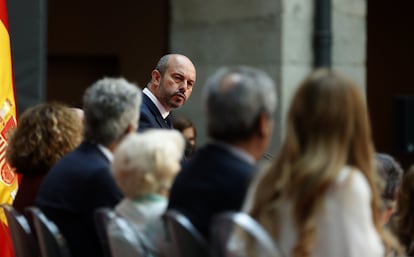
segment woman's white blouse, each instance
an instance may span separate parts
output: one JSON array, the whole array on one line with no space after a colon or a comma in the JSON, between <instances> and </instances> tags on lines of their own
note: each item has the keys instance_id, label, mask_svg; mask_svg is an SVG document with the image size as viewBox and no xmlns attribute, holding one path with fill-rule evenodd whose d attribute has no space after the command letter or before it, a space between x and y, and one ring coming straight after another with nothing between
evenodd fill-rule
<instances>
[{"instance_id":1,"label":"woman's white blouse","mask_svg":"<svg viewBox=\"0 0 414 257\"><path fill-rule=\"evenodd\" d=\"M371 193L369 185L364 175L359 171L345 166L340 172L335 182L328 191L323 200L323 208L317 213L316 222L316 237L315 246L312 252L312 257L384 257L384 247L373 223L371 204ZM297 231L294 224L291 202L287 200L282 203L280 213L280 219L278 222L280 226L280 232L277 244L285 257L292 257L292 250L297 240ZM247 199L244 210L250 209L251 204L251 199Z\"/></svg>"}]
</instances>

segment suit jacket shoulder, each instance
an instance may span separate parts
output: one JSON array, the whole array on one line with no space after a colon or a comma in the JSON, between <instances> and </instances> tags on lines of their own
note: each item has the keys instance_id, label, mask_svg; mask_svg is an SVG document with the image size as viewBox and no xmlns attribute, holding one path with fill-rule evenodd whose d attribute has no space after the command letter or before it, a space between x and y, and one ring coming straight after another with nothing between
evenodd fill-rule
<instances>
[{"instance_id":1,"label":"suit jacket shoulder","mask_svg":"<svg viewBox=\"0 0 414 257\"><path fill-rule=\"evenodd\" d=\"M89 212L98 207L105 206L109 206L113 207L122 199L122 195L112 176L110 169L110 163L96 145L84 141L77 149L65 156L55 164L45 178L40 188L37 196L36 203L42 206L65 210L75 213Z\"/></svg>"},{"instance_id":2,"label":"suit jacket shoulder","mask_svg":"<svg viewBox=\"0 0 414 257\"><path fill-rule=\"evenodd\" d=\"M254 174L254 166L248 163L221 147L214 145L207 145L197 150L195 154L177 175L170 192L169 203L168 209L178 209L188 216L192 222L201 233L208 238L208 231L210 220L214 215L221 212L230 210L237 211L241 210L242 204L246 195L247 189Z\"/></svg>"},{"instance_id":3,"label":"suit jacket shoulder","mask_svg":"<svg viewBox=\"0 0 414 257\"><path fill-rule=\"evenodd\" d=\"M138 127L138 131L142 131L149 128L171 128L171 124L167 124L156 106L152 101L147 95L143 94L143 100L140 109L140 117Z\"/></svg>"},{"instance_id":4,"label":"suit jacket shoulder","mask_svg":"<svg viewBox=\"0 0 414 257\"><path fill-rule=\"evenodd\" d=\"M72 256L77 257L102 256L101 248L99 242L94 223L94 212L97 208L105 206L109 207L113 207L122 199L122 195L111 174L110 167L110 163L96 145L88 142L83 142L77 149L62 158L51 170L45 178L40 188L36 198L36 205L40 207L47 217L54 221L61 231L64 236L67 240Z\"/></svg>"}]
</instances>

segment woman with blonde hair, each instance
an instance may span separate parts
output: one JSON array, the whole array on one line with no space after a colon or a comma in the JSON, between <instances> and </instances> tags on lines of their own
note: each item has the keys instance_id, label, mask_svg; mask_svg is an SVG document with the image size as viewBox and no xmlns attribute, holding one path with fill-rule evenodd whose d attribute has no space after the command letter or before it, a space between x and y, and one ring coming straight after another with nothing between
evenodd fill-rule
<instances>
[{"instance_id":1,"label":"woman with blonde hair","mask_svg":"<svg viewBox=\"0 0 414 257\"><path fill-rule=\"evenodd\" d=\"M359 88L346 78L331 70L321 69L313 72L300 86L293 98L288 115L286 137L277 158L259 179L252 190L250 214L266 228L277 243L285 256L300 257L384 257L384 249L381 238L383 230L379 214L379 196L376 186L376 173L374 169L374 153L366 104Z\"/></svg>"}]
</instances>

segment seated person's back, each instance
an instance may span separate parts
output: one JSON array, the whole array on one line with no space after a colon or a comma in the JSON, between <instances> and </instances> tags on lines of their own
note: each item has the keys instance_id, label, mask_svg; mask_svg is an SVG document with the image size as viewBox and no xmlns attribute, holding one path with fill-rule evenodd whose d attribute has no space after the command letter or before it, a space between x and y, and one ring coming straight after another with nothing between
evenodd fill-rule
<instances>
[{"instance_id":1,"label":"seated person's back","mask_svg":"<svg viewBox=\"0 0 414 257\"><path fill-rule=\"evenodd\" d=\"M114 177L125 197L116 207L116 212L127 220L136 231L136 235L140 238L141 244L137 246L137 253L141 250L145 252L150 252L152 256L165 256L162 249L166 249L164 238L165 238L161 216L165 212L167 205L167 195L173 179L180 168L180 161L183 155L184 149L184 139L178 131L161 129L149 129L144 132L131 134L125 138L117 149L114 154L114 161L112 167ZM115 223L109 223L108 232L110 236L111 249L113 257L121 257L127 255L122 250L123 231L118 228Z\"/></svg>"},{"instance_id":2,"label":"seated person's back","mask_svg":"<svg viewBox=\"0 0 414 257\"><path fill-rule=\"evenodd\" d=\"M414 256L414 166L412 165L404 175L401 186L398 196L397 205L397 210L393 221L393 230L397 236L399 240L406 250L406 256Z\"/></svg>"},{"instance_id":3,"label":"seated person's back","mask_svg":"<svg viewBox=\"0 0 414 257\"><path fill-rule=\"evenodd\" d=\"M236 211L240 210L249 184L254 175L256 161L261 158L268 145L272 131L272 117L276 107L276 96L274 83L264 72L250 67L242 66L238 67L221 69L210 78L204 88L204 104L207 114L207 129L211 142L199 148L177 176L172 188L170 196L169 209L176 209L186 215L208 241L210 221L213 216L221 212L231 210Z\"/></svg>"},{"instance_id":4,"label":"seated person's back","mask_svg":"<svg viewBox=\"0 0 414 257\"><path fill-rule=\"evenodd\" d=\"M246 211L266 229L277 243L284 256L317 257L358 257L362 256L379 257L389 256L384 250L384 245L389 246L390 241L384 237L384 230L379 217L379 195L375 184L376 172L373 162L374 158L367 108L360 88L347 78L330 69L318 69L310 74L299 86L293 96L288 112L286 124L286 134L279 153L272 163L253 185L248 198Z\"/></svg>"},{"instance_id":5,"label":"seated person's back","mask_svg":"<svg viewBox=\"0 0 414 257\"><path fill-rule=\"evenodd\" d=\"M123 79L116 79L106 78L98 81L86 90L84 97L84 140L79 147L61 159L49 172L40 188L36 198L36 205L40 207L49 219L56 223L67 241L72 257L90 256L102 256L101 248L94 224L94 211L100 207L113 207L122 199L122 195L113 178L110 171L110 164L112 157L112 152L126 134L135 131L139 115L138 109L141 99L141 93L137 87Z\"/></svg>"},{"instance_id":6,"label":"seated person's back","mask_svg":"<svg viewBox=\"0 0 414 257\"><path fill-rule=\"evenodd\" d=\"M16 173L23 175L20 182L18 191L13 204L14 208L21 213L24 213L25 208L34 205L36 194L44 178L54 164L63 156L78 146L82 138L82 122L73 110L66 106L55 103L42 103L25 110L19 119L17 127L10 132L8 136L8 146L6 152L6 159L11 167L15 168Z\"/></svg>"}]
</instances>

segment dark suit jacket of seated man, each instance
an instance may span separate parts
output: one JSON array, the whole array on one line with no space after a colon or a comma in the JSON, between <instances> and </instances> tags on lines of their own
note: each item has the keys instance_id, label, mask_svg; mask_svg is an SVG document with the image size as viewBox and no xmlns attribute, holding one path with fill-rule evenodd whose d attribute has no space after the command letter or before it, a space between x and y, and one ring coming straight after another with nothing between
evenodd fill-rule
<instances>
[{"instance_id":1,"label":"dark suit jacket of seated man","mask_svg":"<svg viewBox=\"0 0 414 257\"><path fill-rule=\"evenodd\" d=\"M125 135L135 131L139 115L138 110L141 100L141 92L137 86L121 78L106 78L99 80L86 90L83 98L84 104L84 140L80 146L57 162L45 178L36 197L36 203L49 219L56 223L61 232L67 241L72 257L103 257L102 249L95 226L94 217L95 210L100 207L113 207L124 197L116 184L111 172L110 164L113 158L112 153Z\"/></svg>"},{"instance_id":2,"label":"dark suit jacket of seated man","mask_svg":"<svg viewBox=\"0 0 414 257\"><path fill-rule=\"evenodd\" d=\"M138 129L142 131L149 128L163 128L172 129L172 122L168 116L172 110L179 108L184 105L191 95L196 78L196 71L194 66L190 59L183 55L177 54L169 54L162 57L158 62L155 69L151 72L151 80L143 91L143 101L140 110L140 117Z\"/></svg>"},{"instance_id":3,"label":"dark suit jacket of seated man","mask_svg":"<svg viewBox=\"0 0 414 257\"><path fill-rule=\"evenodd\" d=\"M210 77L203 89L204 106L207 114L207 129L211 142L199 148L178 174L170 191L169 204L169 209L175 209L184 213L208 241L211 217L225 211L240 211L248 188L255 171L256 161L260 159L267 148L270 140L273 125L272 116L275 110L276 100L275 86L270 77L260 70L250 67L243 66L231 68L222 68Z\"/></svg>"},{"instance_id":4,"label":"dark suit jacket of seated man","mask_svg":"<svg viewBox=\"0 0 414 257\"><path fill-rule=\"evenodd\" d=\"M121 192L112 177L110 169L110 162L98 148L96 144L85 141L73 152L62 158L52 169L46 177L40 189L36 199L36 203L46 215L50 219L55 222L67 241L72 255L72 257L85 256L102 256L100 243L96 232L93 213L97 208L105 206L113 208L123 197Z\"/></svg>"},{"instance_id":5,"label":"dark suit jacket of seated man","mask_svg":"<svg viewBox=\"0 0 414 257\"><path fill-rule=\"evenodd\" d=\"M227 146L214 143L210 143L197 150L191 159L186 163L184 168L180 171L175 180L170 194L169 203L169 209L176 209L183 212L204 237L208 238L209 232L210 219L216 214L225 210L240 210L248 187L255 172L254 160L248 162L248 158L244 158L234 152Z\"/></svg>"}]
</instances>

